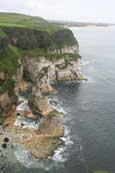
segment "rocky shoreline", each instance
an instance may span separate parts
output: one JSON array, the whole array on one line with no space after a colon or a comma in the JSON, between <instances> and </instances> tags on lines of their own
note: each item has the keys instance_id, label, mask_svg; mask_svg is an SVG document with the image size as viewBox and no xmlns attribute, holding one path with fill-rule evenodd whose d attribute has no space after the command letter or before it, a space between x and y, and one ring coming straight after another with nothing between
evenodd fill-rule
<instances>
[{"instance_id":1,"label":"rocky shoreline","mask_svg":"<svg viewBox=\"0 0 115 173\"><path fill-rule=\"evenodd\" d=\"M10 143L13 145L22 146L35 158L39 159L43 159L46 158L53 153L55 149L61 143L60 139L64 134L64 130L63 126L61 122L61 117L59 113L50 105L46 96L44 96L44 93L49 93L54 91L54 89L51 84L52 81L56 81L56 70L54 66L58 65L62 66L63 60L58 61L53 63L51 62L41 60L42 64L39 63L34 58L27 61L27 57L24 63L24 67L25 67L29 70L25 73L27 74L28 72L30 80L37 81L33 86L33 83L27 82L22 79L17 85L15 89L15 91L19 99L17 101L17 106L16 111L13 111L12 116L7 116L3 125L6 136L10 139ZM84 79L82 74L80 73L79 68L79 62L74 62L74 67L73 69L74 71L76 65L77 72L76 70L75 72L77 75L71 77L72 74L73 76L73 71L70 74L70 71L71 67L67 67L64 73L64 69L63 68L63 72L60 72L58 66L58 74L61 73L59 80L82 80ZM27 93L32 87L31 92L26 100L20 99L21 94ZM47 72L48 73L43 75L41 79L39 79L39 75L44 68L44 67L48 67L49 68ZM30 122L30 125L33 121L34 125L29 127L29 123L26 122ZM17 123L22 117L23 121L19 123L20 122ZM35 67L37 62L39 66ZM38 79L37 77L33 75L38 75ZM2 135L0 135L1 139Z\"/></svg>"},{"instance_id":2,"label":"rocky shoreline","mask_svg":"<svg viewBox=\"0 0 115 173\"><path fill-rule=\"evenodd\" d=\"M58 32L59 36L61 32L64 34L70 34L70 37L74 38L74 44L70 46L71 45L66 45L62 48L54 49L52 50L48 49L46 54L41 55L37 56L37 55L26 54L22 57L18 59L17 63L17 67L16 73L12 75L4 71L0 71L0 78L1 84L5 89L1 95L0 93L0 113L2 116L4 121L0 125L1 129L0 136L1 146L5 137L9 139L11 146L23 147L27 150L29 154L35 158L40 159L46 158L52 154L61 142L60 138L64 135L64 128L61 120L61 116L59 112L51 106L45 93L49 94L55 91L55 88L53 88L52 83L56 81L86 80L80 71L80 63L79 46L77 42L70 31L62 31ZM67 37L62 38L65 40Z\"/></svg>"}]
</instances>

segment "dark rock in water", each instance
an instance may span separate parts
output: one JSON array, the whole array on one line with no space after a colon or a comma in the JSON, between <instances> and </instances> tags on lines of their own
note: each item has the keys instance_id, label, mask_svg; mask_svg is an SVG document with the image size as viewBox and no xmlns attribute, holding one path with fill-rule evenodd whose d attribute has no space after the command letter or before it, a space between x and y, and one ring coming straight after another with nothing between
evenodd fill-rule
<instances>
[{"instance_id":1,"label":"dark rock in water","mask_svg":"<svg viewBox=\"0 0 115 173\"><path fill-rule=\"evenodd\" d=\"M20 116L20 113L17 113L16 116Z\"/></svg>"},{"instance_id":2,"label":"dark rock in water","mask_svg":"<svg viewBox=\"0 0 115 173\"><path fill-rule=\"evenodd\" d=\"M2 148L6 149L7 148L7 144L5 143L3 143L2 146Z\"/></svg>"},{"instance_id":3,"label":"dark rock in water","mask_svg":"<svg viewBox=\"0 0 115 173\"><path fill-rule=\"evenodd\" d=\"M1 159L2 158L5 156L1 155Z\"/></svg>"},{"instance_id":4,"label":"dark rock in water","mask_svg":"<svg viewBox=\"0 0 115 173\"><path fill-rule=\"evenodd\" d=\"M7 163L5 155L2 153L0 156L0 173L4 173L5 169Z\"/></svg>"},{"instance_id":5,"label":"dark rock in water","mask_svg":"<svg viewBox=\"0 0 115 173\"><path fill-rule=\"evenodd\" d=\"M24 126L23 122L22 124L21 122L21 126Z\"/></svg>"},{"instance_id":6,"label":"dark rock in water","mask_svg":"<svg viewBox=\"0 0 115 173\"><path fill-rule=\"evenodd\" d=\"M12 149L14 149L14 145L12 143L11 148Z\"/></svg>"},{"instance_id":7,"label":"dark rock in water","mask_svg":"<svg viewBox=\"0 0 115 173\"><path fill-rule=\"evenodd\" d=\"M7 142L5 143L9 142L9 138L5 137L7 138L4 138L4 142Z\"/></svg>"},{"instance_id":8,"label":"dark rock in water","mask_svg":"<svg viewBox=\"0 0 115 173\"><path fill-rule=\"evenodd\" d=\"M83 80L88 81L87 77L86 79Z\"/></svg>"}]
</instances>

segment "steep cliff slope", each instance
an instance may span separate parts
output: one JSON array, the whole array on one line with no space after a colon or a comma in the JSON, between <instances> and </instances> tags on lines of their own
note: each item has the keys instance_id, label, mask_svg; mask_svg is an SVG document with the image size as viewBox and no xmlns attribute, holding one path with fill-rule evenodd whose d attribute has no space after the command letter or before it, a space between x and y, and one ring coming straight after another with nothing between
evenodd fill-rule
<instances>
[{"instance_id":1,"label":"steep cliff slope","mask_svg":"<svg viewBox=\"0 0 115 173\"><path fill-rule=\"evenodd\" d=\"M79 45L72 32L68 29L61 28L55 25L49 23L43 19L38 17L33 17L25 15L12 13L0 13L0 118L8 116L5 123L7 122L7 129L8 133L11 133L17 138L12 140L16 141L16 144L24 145L27 150L35 157L40 159L45 158L50 154L51 154L59 142L59 138L63 135L64 131L59 114L56 110L52 108L48 101L47 97L42 93L55 91L52 87L51 83L57 80L82 80L84 79L79 69L80 56L79 53ZM25 111L16 110L16 105L21 101L16 102L20 92L18 91L29 89L27 88L23 88L24 84L24 80L31 82L32 92L30 97L23 104L27 104L28 109ZM24 118L34 119L35 123L39 123L39 127L32 129L24 128L24 124L16 125L15 120L17 123L17 116ZM18 136L25 136L21 140ZM33 138L36 139L33 143ZM11 114L13 110L15 113Z\"/></svg>"},{"instance_id":2,"label":"steep cliff slope","mask_svg":"<svg viewBox=\"0 0 115 173\"><path fill-rule=\"evenodd\" d=\"M26 15L13 13L0 13L0 93L4 92L7 87L5 87L8 80L14 80L14 82L21 80L23 74L23 70L21 65L23 60L25 67L25 74L31 73L32 78L36 78L30 68L28 69L29 62L33 58L33 62L37 56L36 63L33 64L35 68L37 62L38 64L40 59L44 59L49 61L49 65L52 65L50 69L53 67L53 63L55 60L55 70L51 72L55 74L55 79L61 80L68 79L74 79L71 74L67 77L61 76L63 71L66 76L68 71L64 72L71 64L70 61L73 60L77 61L80 58L79 53L79 48L78 43L73 34L70 30L58 27L58 26L49 23L43 19L38 17L34 17ZM60 64L60 60L62 61L62 65L58 65ZM47 64L43 66L47 69ZM39 75L39 69L36 75ZM73 73L70 69L69 73ZM28 56L28 62L26 61Z\"/></svg>"}]
</instances>

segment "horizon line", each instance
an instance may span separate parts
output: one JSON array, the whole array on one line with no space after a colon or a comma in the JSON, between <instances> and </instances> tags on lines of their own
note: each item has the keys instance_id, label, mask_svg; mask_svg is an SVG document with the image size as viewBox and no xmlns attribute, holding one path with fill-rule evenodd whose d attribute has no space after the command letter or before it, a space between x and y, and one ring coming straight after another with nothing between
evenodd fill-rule
<instances>
[{"instance_id":1,"label":"horizon line","mask_svg":"<svg viewBox=\"0 0 115 173\"><path fill-rule=\"evenodd\" d=\"M48 21L53 21L66 22L80 23L89 24L87 23L92 24L104 24L115 25L115 22L104 22L92 21L94 22L90 21L85 21L75 20L71 19L73 20L64 19L60 20L62 19L49 19L38 15L34 15L26 13L24 13L13 11L0 11L0 13L13 13L11 14L15 13L13 14L19 14L26 15L34 17L40 17Z\"/></svg>"}]
</instances>

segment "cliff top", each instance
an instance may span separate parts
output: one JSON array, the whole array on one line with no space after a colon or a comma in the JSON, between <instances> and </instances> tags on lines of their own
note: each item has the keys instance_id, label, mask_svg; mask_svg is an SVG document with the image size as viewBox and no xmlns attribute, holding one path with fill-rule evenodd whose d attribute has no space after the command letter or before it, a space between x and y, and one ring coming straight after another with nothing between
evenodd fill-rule
<instances>
[{"instance_id":1,"label":"cliff top","mask_svg":"<svg viewBox=\"0 0 115 173\"><path fill-rule=\"evenodd\" d=\"M39 17L35 17L27 15L15 13L0 13L0 26L3 27L11 27L26 28L39 30L44 31L46 31L50 33L56 32L58 30L62 28L55 24L52 24L43 19L44 18Z\"/></svg>"}]
</instances>

